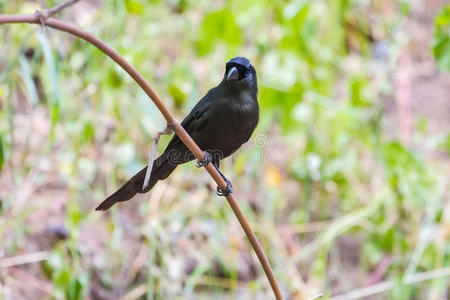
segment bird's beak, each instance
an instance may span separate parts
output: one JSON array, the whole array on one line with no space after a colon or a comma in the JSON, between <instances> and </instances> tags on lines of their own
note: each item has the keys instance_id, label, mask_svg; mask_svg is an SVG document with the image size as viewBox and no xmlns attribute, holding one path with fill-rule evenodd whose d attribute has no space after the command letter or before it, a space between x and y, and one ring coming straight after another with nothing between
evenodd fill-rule
<instances>
[{"instance_id":1,"label":"bird's beak","mask_svg":"<svg viewBox=\"0 0 450 300\"><path fill-rule=\"evenodd\" d=\"M238 69L234 66L228 71L227 77L227 81L234 80L238 80L239 78L239 73Z\"/></svg>"}]
</instances>

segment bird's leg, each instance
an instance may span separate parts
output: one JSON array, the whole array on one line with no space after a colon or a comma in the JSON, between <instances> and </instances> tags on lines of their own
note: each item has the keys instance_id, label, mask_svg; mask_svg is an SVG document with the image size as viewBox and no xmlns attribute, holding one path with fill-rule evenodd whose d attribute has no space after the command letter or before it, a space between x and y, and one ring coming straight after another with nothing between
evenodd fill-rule
<instances>
[{"instance_id":1,"label":"bird's leg","mask_svg":"<svg viewBox=\"0 0 450 300\"><path fill-rule=\"evenodd\" d=\"M226 196L230 195L233 191L233 188L231 183L218 168L218 167L214 165L216 169L224 180L225 181L227 185L226 189L222 190L218 185L217 188L217 195L220 196Z\"/></svg>"},{"instance_id":2,"label":"bird's leg","mask_svg":"<svg viewBox=\"0 0 450 300\"><path fill-rule=\"evenodd\" d=\"M207 151L203 151L204 156L202 160L197 159L195 163L196 167L198 168L207 166L212 160L212 157Z\"/></svg>"},{"instance_id":3,"label":"bird's leg","mask_svg":"<svg viewBox=\"0 0 450 300\"><path fill-rule=\"evenodd\" d=\"M225 177L223 173L219 170L218 165L218 161L216 161L212 164L219 173L224 180L226 182L227 186L225 190L222 190L218 185L217 188L217 195L222 196L227 196L231 194L233 190L231 182ZM199 160L197 159L195 163L198 168L207 166L211 161L212 163L212 156L207 151L203 151L204 156L203 160Z\"/></svg>"}]
</instances>

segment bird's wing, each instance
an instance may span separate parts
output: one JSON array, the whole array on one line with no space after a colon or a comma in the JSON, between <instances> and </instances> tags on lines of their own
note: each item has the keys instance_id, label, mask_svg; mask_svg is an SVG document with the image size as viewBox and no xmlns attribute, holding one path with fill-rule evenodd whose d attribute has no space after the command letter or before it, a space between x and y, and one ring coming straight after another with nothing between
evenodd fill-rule
<instances>
[{"instance_id":1,"label":"bird's wing","mask_svg":"<svg viewBox=\"0 0 450 300\"><path fill-rule=\"evenodd\" d=\"M210 90L194 107L181 123L182 126L191 137L196 141L196 133L204 126L205 126L209 119L208 117L211 112L213 100L212 94L212 90ZM175 134L167 146L165 151L172 149L181 143L181 140Z\"/></svg>"}]
</instances>

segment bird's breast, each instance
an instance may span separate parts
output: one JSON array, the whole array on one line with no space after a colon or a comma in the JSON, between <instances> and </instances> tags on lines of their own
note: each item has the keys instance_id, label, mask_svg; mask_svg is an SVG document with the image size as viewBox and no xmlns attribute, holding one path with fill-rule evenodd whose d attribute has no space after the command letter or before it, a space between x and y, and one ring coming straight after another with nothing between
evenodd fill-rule
<instances>
[{"instance_id":1,"label":"bird's breast","mask_svg":"<svg viewBox=\"0 0 450 300\"><path fill-rule=\"evenodd\" d=\"M222 149L225 157L237 150L243 143L247 142L254 130L258 122L259 116L259 110L257 101L254 99L240 97L240 99L229 99L228 105L224 105L223 109L218 113L217 120L225 120L225 122L215 122L220 128L218 132L221 132L218 140L217 141L218 148Z\"/></svg>"},{"instance_id":2,"label":"bird's breast","mask_svg":"<svg viewBox=\"0 0 450 300\"><path fill-rule=\"evenodd\" d=\"M251 95L245 94L225 95L221 97L217 97L208 118L209 120L202 129L203 135L196 140L201 148L205 150L210 150L221 153L222 158L229 156L238 149L244 143L249 139L258 122L259 111L258 104L256 100L256 95L252 99Z\"/></svg>"},{"instance_id":3,"label":"bird's breast","mask_svg":"<svg viewBox=\"0 0 450 300\"><path fill-rule=\"evenodd\" d=\"M247 123L251 127L254 122L257 121L259 113L258 103L254 100L249 97L239 97L239 99L230 99L229 109L226 110L227 118L229 119L231 127L238 127L236 129L241 129L238 131L246 131L247 127Z\"/></svg>"}]
</instances>

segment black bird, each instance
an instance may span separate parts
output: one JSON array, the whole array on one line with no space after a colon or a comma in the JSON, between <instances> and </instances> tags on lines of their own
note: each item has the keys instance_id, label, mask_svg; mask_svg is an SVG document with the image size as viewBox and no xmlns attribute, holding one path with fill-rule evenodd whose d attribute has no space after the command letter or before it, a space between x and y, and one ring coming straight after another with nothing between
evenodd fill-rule
<instances>
[{"instance_id":1,"label":"black bird","mask_svg":"<svg viewBox=\"0 0 450 300\"><path fill-rule=\"evenodd\" d=\"M227 63L224 78L217 87L211 89L195 106L181 124L201 149L205 151L205 158L203 162L197 162L197 166L205 166L211 161L228 185L226 190L217 189L219 195L229 195L232 191L232 185L219 170L220 160L227 157L240 148L242 144L248 141L258 123L259 117L259 108L257 100L257 79L255 70L248 59L244 57L237 57L232 59ZM167 178L179 164L191 161L195 158L191 152L175 134L162 155L155 159L148 186L143 190L143 185L147 167L136 174L117 191L101 203L95 210L106 210L116 203L130 200L136 193L146 193L160 180Z\"/></svg>"}]
</instances>

